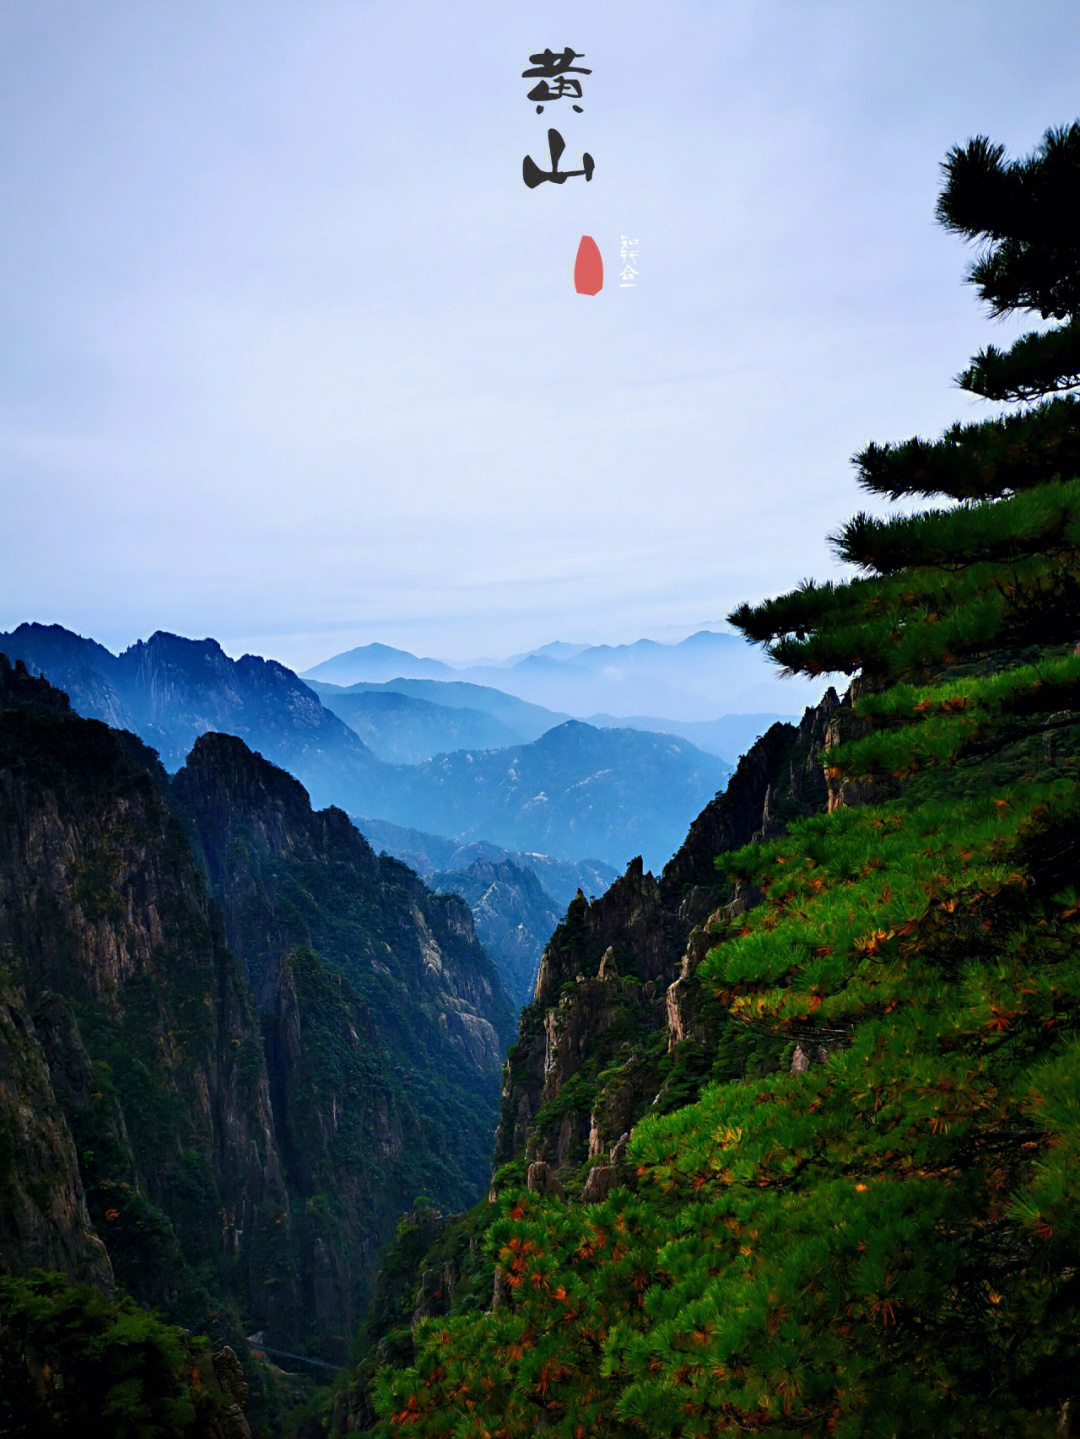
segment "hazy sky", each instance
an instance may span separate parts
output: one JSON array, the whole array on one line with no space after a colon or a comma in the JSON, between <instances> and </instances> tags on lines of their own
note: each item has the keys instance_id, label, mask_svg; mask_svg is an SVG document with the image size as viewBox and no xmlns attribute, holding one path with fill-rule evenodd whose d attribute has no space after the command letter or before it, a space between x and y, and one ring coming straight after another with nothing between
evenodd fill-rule
<instances>
[{"instance_id":1,"label":"hazy sky","mask_svg":"<svg viewBox=\"0 0 1080 1439\"><path fill-rule=\"evenodd\" d=\"M682 635L733 607L833 571L824 536L862 506L848 461L855 449L985 413L951 381L976 348L1018 330L988 321L962 275L971 253L933 223L940 163L950 146L982 132L1022 155L1080 110L1080 4L1001 0L745 3L577 3L238 3L3 0L0 10L2 312L0 629L27 619L59 622L116 647L163 627L304 666L373 639L452 659L517 651L552 639L613 641ZM531 52L570 45L583 55L583 114L560 102L537 115L521 75ZM565 170L592 153L594 178L524 188L522 156L545 162L549 123L566 137ZM606 262L605 288L595 299L573 293L570 272L580 235L594 235ZM639 241L638 287L618 288L620 235Z\"/></svg>"}]
</instances>

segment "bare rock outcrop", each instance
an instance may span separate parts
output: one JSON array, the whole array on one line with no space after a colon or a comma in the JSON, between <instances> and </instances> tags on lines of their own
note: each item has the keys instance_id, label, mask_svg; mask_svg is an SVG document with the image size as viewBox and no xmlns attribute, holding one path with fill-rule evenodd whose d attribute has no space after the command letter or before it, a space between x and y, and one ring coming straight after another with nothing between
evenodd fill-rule
<instances>
[{"instance_id":1,"label":"bare rock outcrop","mask_svg":"<svg viewBox=\"0 0 1080 1439\"><path fill-rule=\"evenodd\" d=\"M546 1163L542 1161L534 1161L529 1165L527 1173L527 1188L532 1192L544 1195L551 1195L560 1199L565 1198L565 1189L552 1168Z\"/></svg>"},{"instance_id":2,"label":"bare rock outcrop","mask_svg":"<svg viewBox=\"0 0 1080 1439\"><path fill-rule=\"evenodd\" d=\"M795 818L825 810L830 799L821 759L833 721L850 707L829 688L818 705L806 710L799 724L775 723L744 755L727 786L701 813L659 879L644 871L640 857L598 900L588 901L580 891L544 951L532 1003L523 1013L518 1039L505 1066L500 1122L496 1138L496 1164L508 1161L531 1139L533 1157L556 1167L600 1154L611 1135L631 1126L650 1105L657 1092L654 1071L635 1049L649 1033L666 1030L670 1048L692 1039L707 1044L711 1031L698 970L714 941L713 932L760 901L759 893L720 877L713 862L718 854L779 833ZM589 1104L566 1106L558 1124L535 1130L534 1119L581 1069L587 1057L598 1072L619 1063L618 1081L596 1089ZM591 1192L607 1181L597 1176Z\"/></svg>"},{"instance_id":3,"label":"bare rock outcrop","mask_svg":"<svg viewBox=\"0 0 1080 1439\"><path fill-rule=\"evenodd\" d=\"M0 1167L0 1272L22 1277L34 1269L63 1272L72 1283L90 1283L110 1294L114 1288L113 1270L107 1250L91 1222L74 1144L63 1110L57 1101L45 1053L32 1020L20 998L0 980L0 1141L8 1150Z\"/></svg>"}]
</instances>

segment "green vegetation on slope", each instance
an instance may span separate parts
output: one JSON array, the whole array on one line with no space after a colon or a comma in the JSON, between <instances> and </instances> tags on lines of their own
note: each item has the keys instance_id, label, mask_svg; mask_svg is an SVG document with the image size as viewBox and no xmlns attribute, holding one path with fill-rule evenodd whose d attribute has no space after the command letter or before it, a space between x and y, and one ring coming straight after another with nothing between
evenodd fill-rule
<instances>
[{"instance_id":1,"label":"green vegetation on slope","mask_svg":"<svg viewBox=\"0 0 1080 1439\"><path fill-rule=\"evenodd\" d=\"M227 1349L212 1357L206 1340L194 1338L138 1308L130 1298L115 1300L86 1285L68 1286L60 1275L37 1274L25 1279L0 1278L0 1431L11 1439L33 1439L46 1434L65 1439L107 1433L111 1439L204 1439L243 1432L238 1426L247 1388L235 1356Z\"/></svg>"},{"instance_id":2,"label":"green vegetation on slope","mask_svg":"<svg viewBox=\"0 0 1080 1439\"><path fill-rule=\"evenodd\" d=\"M1015 499L1007 472L976 501L910 520L854 520L838 541L845 556L874 574L846 585L811 586L731 618L790 669L860 671L852 722L826 757L830 811L794 821L783 835L724 855L723 869L765 898L724 930L698 972L706 993L728 1013L723 1033L743 1031L774 1052L774 1069L707 1083L692 1102L635 1126L618 1188L596 1205L521 1186L521 1160L503 1168L504 1191L470 1217L495 1268L494 1296L482 1307L471 1295L418 1322L376 1378L378 1433L483 1439L531 1434L703 1436L766 1431L815 1435L1052 1435L1074 1432L1080 1362L1080 965L1080 673L1072 646L1080 635L1076 470L1061 474L1049 443ZM1076 381L1050 363L1080 312L1080 235L1068 201L1080 178L1080 125L1048 135L1033 159L1014 166L984 140L950 154L940 214L949 226L989 242L971 277L994 308L1028 307L1067 323L1010 351L1012 393L1049 393ZM928 493L926 470L909 451L888 477L890 494ZM961 459L969 467L977 439L967 433ZM979 356L976 377L1006 361ZM1001 427L986 430L996 459Z\"/></svg>"},{"instance_id":3,"label":"green vegetation on slope","mask_svg":"<svg viewBox=\"0 0 1080 1439\"><path fill-rule=\"evenodd\" d=\"M86 1432L87 1414L107 1426L113 1412L92 1386L83 1409L72 1385L88 1353L109 1361L114 1308L121 1336L154 1330L146 1310L230 1348L248 1368L251 1424L280 1426L295 1384L253 1361L243 1336L263 1329L266 1345L325 1363L344 1358L374 1277L376 1250L419 1191L448 1206L473 1203L485 1181L497 1107L499 1063L514 1013L460 900L431 894L403 864L377 858L340 810L313 814L302 786L228 736L204 736L182 774L172 782L140 740L73 714L65 695L0 657L0 1276L36 1285L35 1272L58 1273L43 1289L5 1288L0 1315L0 1430L33 1434ZM122 1372L146 1432L203 1434L201 1410L144 1408ZM68 1291L85 1280L104 1293L99 1307ZM30 1328L15 1323L25 1298Z\"/></svg>"}]
</instances>

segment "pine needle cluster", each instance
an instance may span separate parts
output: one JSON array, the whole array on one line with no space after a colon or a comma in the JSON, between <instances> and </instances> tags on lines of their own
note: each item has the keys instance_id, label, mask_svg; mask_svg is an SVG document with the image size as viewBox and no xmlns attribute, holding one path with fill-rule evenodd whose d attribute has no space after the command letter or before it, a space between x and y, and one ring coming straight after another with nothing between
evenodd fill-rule
<instances>
[{"instance_id":1,"label":"pine needle cluster","mask_svg":"<svg viewBox=\"0 0 1080 1439\"><path fill-rule=\"evenodd\" d=\"M865 450L858 460L862 482L893 497L940 494L960 503L887 522L857 516L835 538L842 556L868 573L844 583L806 584L766 605L740 607L731 620L789 670L863 672L857 733L824 757L832 783L889 781L878 802L836 806L718 861L764 900L724 930L697 973L728 1032L749 1032L774 1058L765 1076L708 1083L692 1102L637 1124L627 1154L629 1181L595 1206L510 1187L487 1207L481 1226L500 1298L485 1310L468 1303L414 1330L415 1362L383 1369L378 1382L379 1434L511 1439L545 1430L564 1438L775 1433L820 1436L1058 1435L1080 1402L1080 628L1080 488L1075 401L1054 400L1009 419L951 431L941 442ZM1080 176L1080 125L1049 133L1032 159L1012 164L985 139L950 153L939 215L949 227L986 245L970 277L995 312L1024 306L1065 323L973 367L1009 369L1009 397L1054 393L1077 380L1073 339L1080 316L1080 237L1067 196ZM795 1041L813 1063L791 1066Z\"/></svg>"}]
</instances>

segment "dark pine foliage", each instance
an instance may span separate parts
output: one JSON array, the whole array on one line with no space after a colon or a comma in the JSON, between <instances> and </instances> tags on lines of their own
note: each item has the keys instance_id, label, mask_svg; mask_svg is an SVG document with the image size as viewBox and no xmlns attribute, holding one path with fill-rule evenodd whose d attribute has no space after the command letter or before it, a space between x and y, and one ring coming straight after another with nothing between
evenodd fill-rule
<instances>
[{"instance_id":1,"label":"dark pine foliage","mask_svg":"<svg viewBox=\"0 0 1080 1439\"><path fill-rule=\"evenodd\" d=\"M707 1002L725 1010L724 1036L740 1031L786 1058L797 1039L813 1066L721 1067L636 1125L626 1155L625 1183L594 1205L523 1189L520 1155L497 1176L497 1196L470 1215L471 1241L496 1267L493 1299L469 1289L414 1326L375 1380L379 1436L678 1436L767 1433L830 1436L1055 1435L1069 1433L1080 1394L1080 1103L1080 654L1080 480L1072 451L1073 409L1062 405L951 433L939 444L863 452L885 494L944 494L962 504L890 522L857 517L836 538L841 553L867 573L846 583L811 584L730 618L790 670L861 672L851 736L825 754L834 804L773 838L723 856L723 869L764 901L713 934L717 942L697 971ZM1080 126L1049 134L1032 159L1012 166L983 139L949 155L940 215L949 227L988 244L971 277L995 311L1025 306L1074 324L1080 285L1075 205ZM1018 347L1014 380L1051 394L1068 376Z\"/></svg>"}]
</instances>

